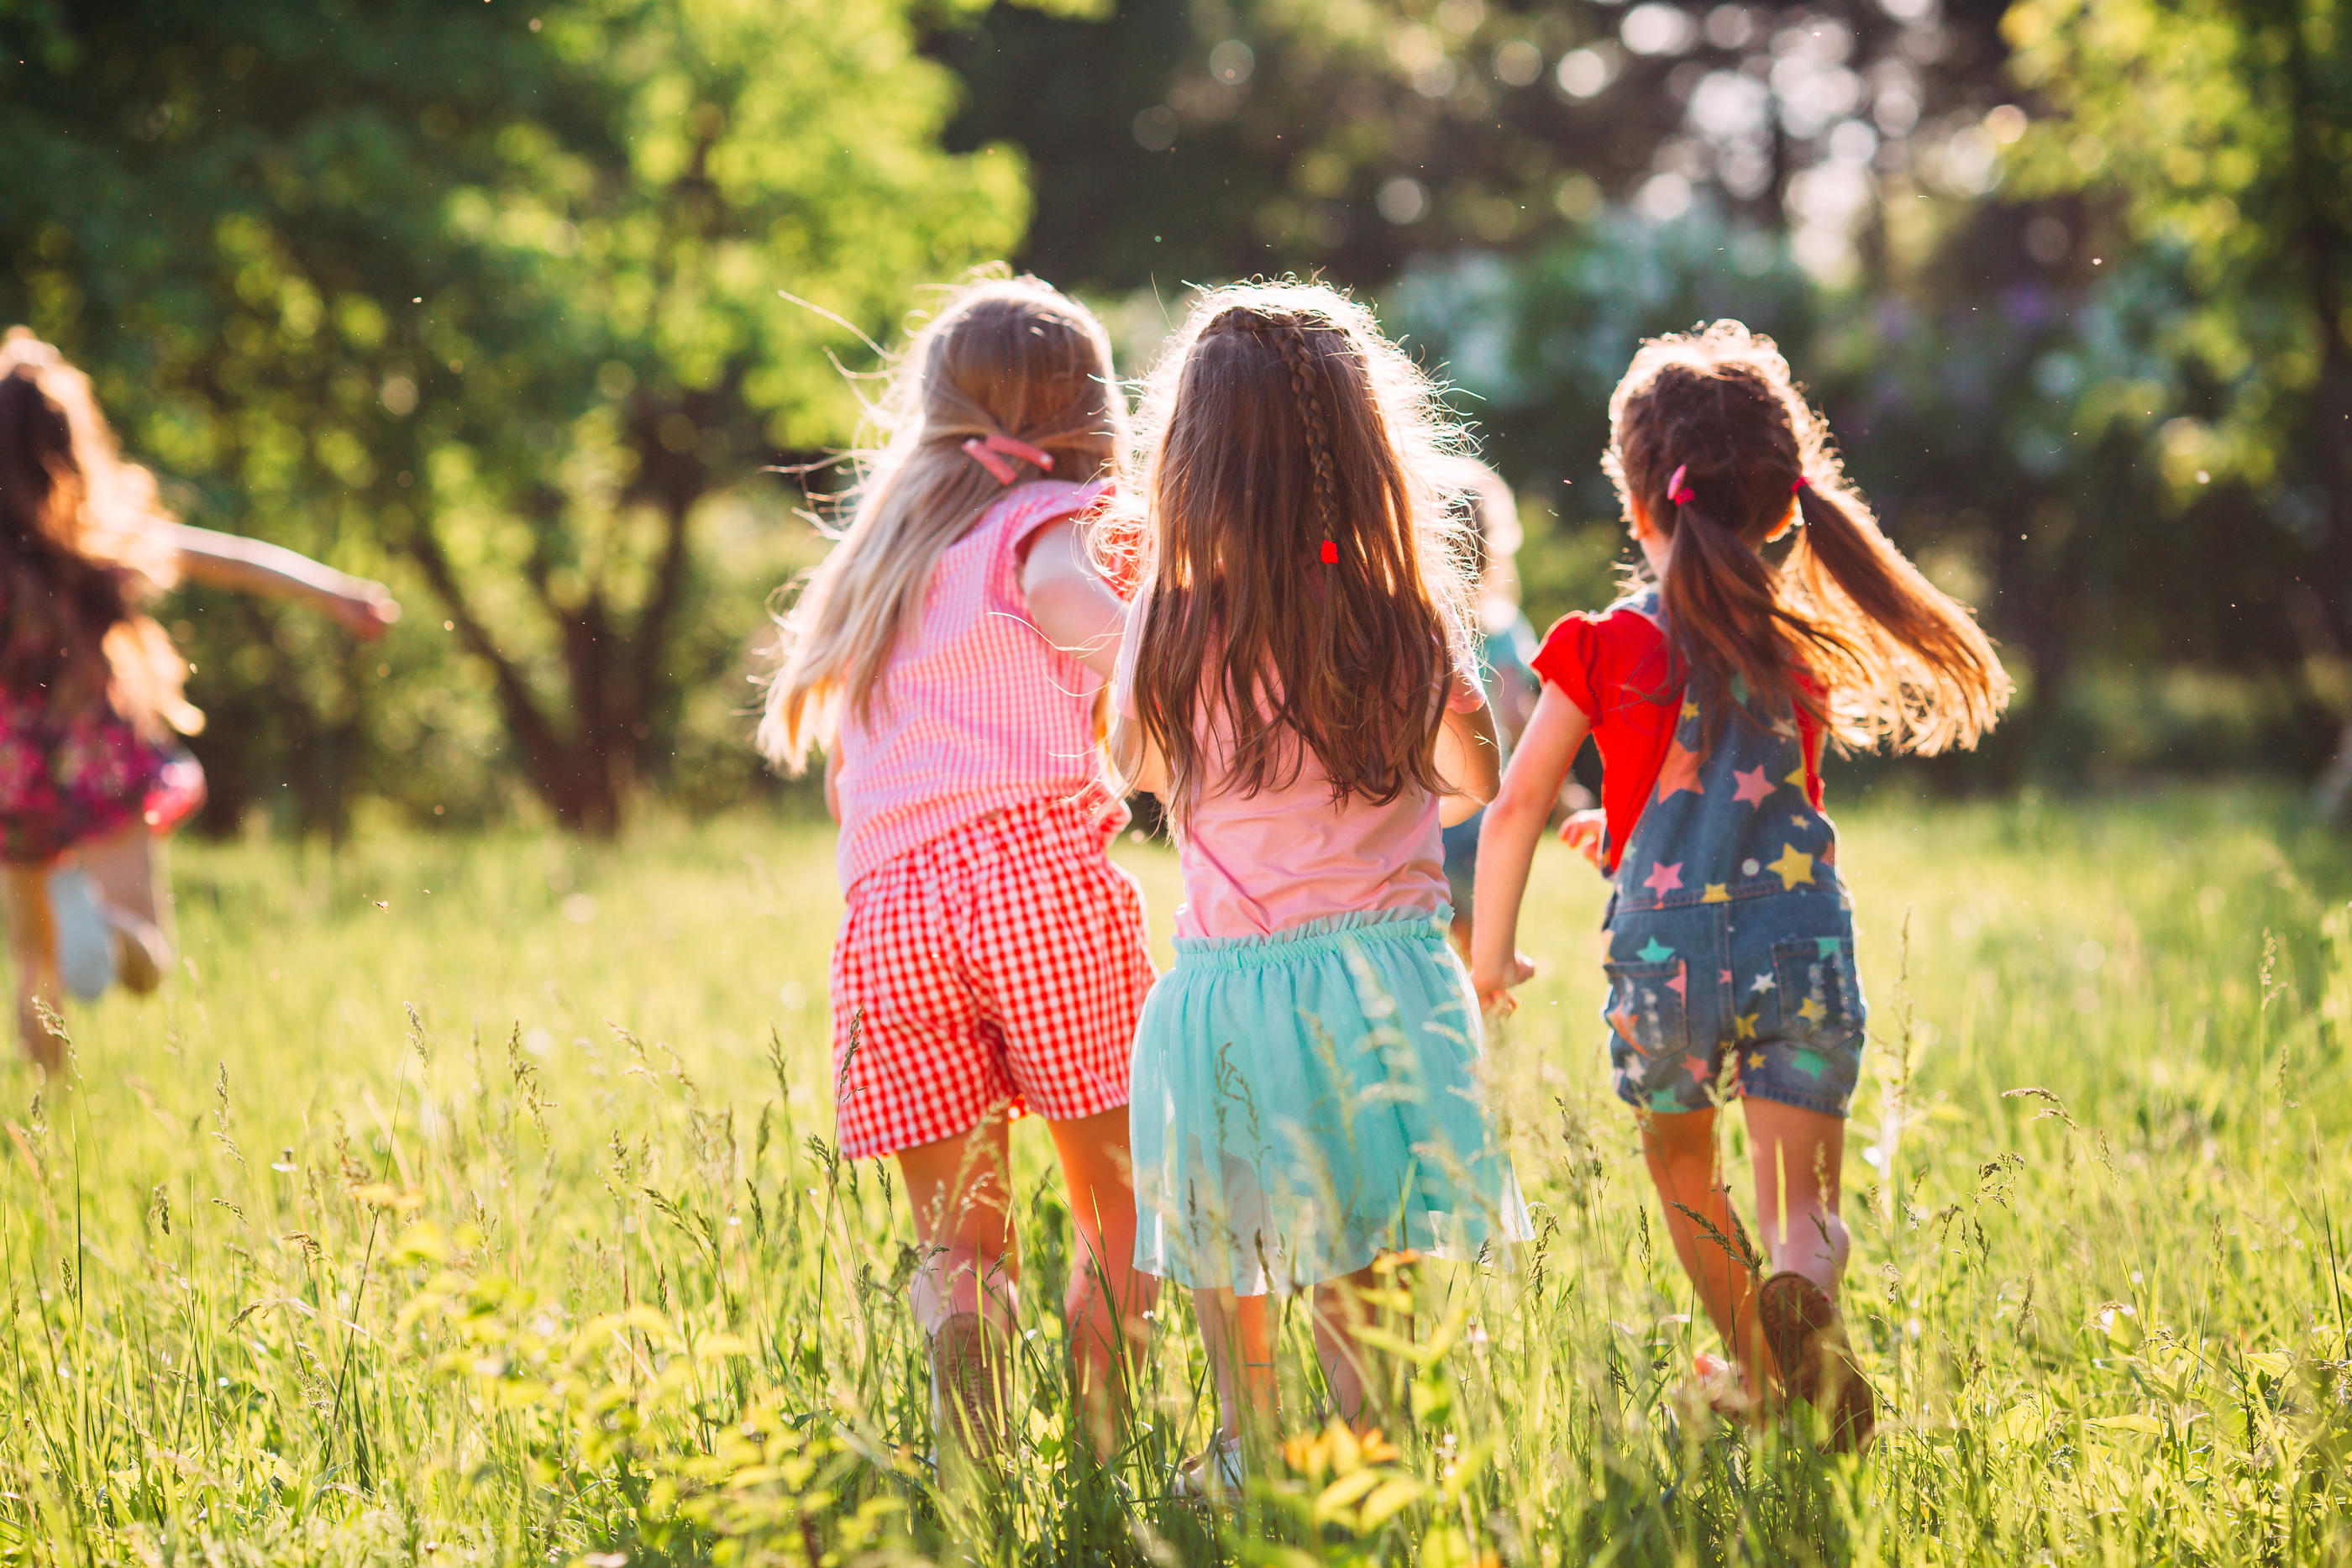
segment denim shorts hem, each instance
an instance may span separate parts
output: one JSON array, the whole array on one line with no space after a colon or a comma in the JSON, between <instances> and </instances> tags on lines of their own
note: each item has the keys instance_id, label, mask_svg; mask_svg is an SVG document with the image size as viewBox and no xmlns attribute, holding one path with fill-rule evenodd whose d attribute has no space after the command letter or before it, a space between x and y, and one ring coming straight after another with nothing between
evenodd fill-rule
<instances>
[{"instance_id":1,"label":"denim shorts hem","mask_svg":"<svg viewBox=\"0 0 2352 1568\"><path fill-rule=\"evenodd\" d=\"M1774 1087L1760 1087L1754 1090L1743 1091L1742 1098L1754 1099L1832 1116L1843 1120L1851 1117L1851 1095L1842 1097L1783 1092Z\"/></svg>"}]
</instances>

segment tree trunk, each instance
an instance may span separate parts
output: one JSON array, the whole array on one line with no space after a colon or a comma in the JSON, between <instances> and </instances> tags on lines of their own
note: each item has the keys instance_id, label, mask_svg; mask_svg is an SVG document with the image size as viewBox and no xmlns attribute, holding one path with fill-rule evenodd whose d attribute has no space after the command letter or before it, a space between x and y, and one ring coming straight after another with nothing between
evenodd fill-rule
<instances>
[{"instance_id":1,"label":"tree trunk","mask_svg":"<svg viewBox=\"0 0 2352 1568\"><path fill-rule=\"evenodd\" d=\"M2340 172L2321 143L2330 107L2322 102L2299 5L2288 3L2273 13L2284 30L2292 102L2294 172L2290 180L2301 207L2305 296L2321 342L2312 407L2311 452L2317 478L2326 497L2320 596L2337 650L2352 649L2352 343L2347 343L2344 274L2352 258L2352 237L2335 204ZM2352 714L2344 715L2335 757L2315 788L2315 804L2326 819L2340 821L2352 803Z\"/></svg>"},{"instance_id":2,"label":"tree trunk","mask_svg":"<svg viewBox=\"0 0 2352 1568\"><path fill-rule=\"evenodd\" d=\"M533 790L568 832L607 839L621 831L632 795L643 779L648 747L659 739L670 695L668 661L691 563L690 515L709 485L709 471L696 450L674 450L660 438L664 419L680 412L698 424L719 414L730 389L690 394L682 406L646 403L633 410L629 434L639 459L638 474L622 504L650 503L663 518L664 534L645 598L625 629L601 588L593 588L576 607L559 602L551 585L552 559L541 550L525 562L524 574L543 611L557 624L569 713L553 716L520 668L481 622L430 526L419 527L409 546L467 652L490 668L499 706ZM530 503L542 540L560 524L562 497L544 490Z\"/></svg>"}]
</instances>

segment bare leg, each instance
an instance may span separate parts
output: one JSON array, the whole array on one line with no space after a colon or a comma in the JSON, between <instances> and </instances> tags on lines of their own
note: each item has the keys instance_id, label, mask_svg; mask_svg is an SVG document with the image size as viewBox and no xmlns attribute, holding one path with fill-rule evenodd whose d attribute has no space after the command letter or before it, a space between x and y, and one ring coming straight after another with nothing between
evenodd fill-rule
<instances>
[{"instance_id":1,"label":"bare leg","mask_svg":"<svg viewBox=\"0 0 2352 1568\"><path fill-rule=\"evenodd\" d=\"M1360 1429L1365 1426L1369 1406L1386 1407L1386 1391L1370 1377L1370 1353L1359 1339L1359 1331L1371 1323L1377 1315L1376 1299L1392 1290L1392 1271L1369 1266L1339 1279L1320 1283L1314 1290L1313 1328L1318 1355L1339 1418Z\"/></svg>"},{"instance_id":2,"label":"bare leg","mask_svg":"<svg viewBox=\"0 0 2352 1568\"><path fill-rule=\"evenodd\" d=\"M1134 1268L1137 1218L1129 1148L1129 1113L1124 1106L1088 1118L1048 1123L1064 1171L1077 1241L1064 1306L1077 1396L1099 1453L1116 1450L1129 1357L1140 1354L1149 1343L1149 1329L1142 1317L1157 1302L1160 1281Z\"/></svg>"},{"instance_id":3,"label":"bare leg","mask_svg":"<svg viewBox=\"0 0 2352 1568\"><path fill-rule=\"evenodd\" d=\"M1267 1296L1237 1297L1228 1290L1206 1289L1193 1291L1193 1301L1215 1386L1223 1434L1229 1440L1238 1441L1246 1425L1255 1423L1270 1433L1279 1422L1279 1398L1274 1364L1273 1318Z\"/></svg>"},{"instance_id":4,"label":"bare leg","mask_svg":"<svg viewBox=\"0 0 2352 1568\"><path fill-rule=\"evenodd\" d=\"M54 1012L60 999L55 934L47 895L48 868L7 865L0 888L5 894L9 942L17 981L17 1004L20 1041L27 1056L53 1078L62 1066L63 1042L41 1019L43 1008Z\"/></svg>"},{"instance_id":5,"label":"bare leg","mask_svg":"<svg viewBox=\"0 0 2352 1568\"><path fill-rule=\"evenodd\" d=\"M909 1286L910 1301L919 1327L932 1334L950 1314L977 1312L1008 1333L1013 1325L1013 1291L1017 1284L1018 1260L1013 1252L1010 1225L1009 1126L1003 1117L992 1115L967 1134L898 1152L898 1160L924 1260Z\"/></svg>"},{"instance_id":6,"label":"bare leg","mask_svg":"<svg viewBox=\"0 0 2352 1568\"><path fill-rule=\"evenodd\" d=\"M1677 1254L1712 1323L1738 1363L1750 1396L1764 1392L1765 1350L1752 1304L1756 1281L1748 1268L1732 1257L1706 1227L1737 1245L1742 1233L1721 1176L1715 1139L1716 1112L1710 1109L1685 1113L1643 1114L1641 1119L1644 1154L1662 1201L1664 1222Z\"/></svg>"},{"instance_id":7,"label":"bare leg","mask_svg":"<svg viewBox=\"0 0 2352 1568\"><path fill-rule=\"evenodd\" d=\"M79 862L96 885L106 919L118 936L120 978L126 988L142 994L154 990L174 958L169 931L169 898L160 847L142 821L136 821L105 837L84 843L78 851Z\"/></svg>"},{"instance_id":8,"label":"bare leg","mask_svg":"<svg viewBox=\"0 0 2352 1568\"><path fill-rule=\"evenodd\" d=\"M1752 1149L1760 1244L1772 1271L1794 1271L1813 1281L1834 1301L1849 1249L1849 1237L1839 1215L1844 1122L1843 1118L1752 1097L1743 1101Z\"/></svg>"},{"instance_id":9,"label":"bare leg","mask_svg":"<svg viewBox=\"0 0 2352 1568\"><path fill-rule=\"evenodd\" d=\"M1017 1263L1009 1220L1011 1198L1008 1126L1003 1116L992 1115L966 1134L898 1153L922 1256L909 1286L910 1306L927 1338L934 1396L935 1435L945 1464L951 1450L991 1459L1000 1456L1010 1437L1007 1410Z\"/></svg>"}]
</instances>

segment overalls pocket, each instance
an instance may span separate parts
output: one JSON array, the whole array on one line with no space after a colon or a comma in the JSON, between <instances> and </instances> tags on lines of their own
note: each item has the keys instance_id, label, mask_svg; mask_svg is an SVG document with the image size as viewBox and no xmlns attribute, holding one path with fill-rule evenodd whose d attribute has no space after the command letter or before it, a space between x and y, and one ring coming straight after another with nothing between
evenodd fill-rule
<instances>
[{"instance_id":1,"label":"overalls pocket","mask_svg":"<svg viewBox=\"0 0 2352 1568\"><path fill-rule=\"evenodd\" d=\"M1775 942L1772 952L1784 1033L1792 1040L1824 1049L1840 1049L1850 1045L1864 1029L1867 1014L1854 971L1851 942L1835 937L1811 937Z\"/></svg>"},{"instance_id":2,"label":"overalls pocket","mask_svg":"<svg viewBox=\"0 0 2352 1568\"><path fill-rule=\"evenodd\" d=\"M1608 962L1603 965L1611 988L1604 1017L1613 1031L1617 1044L1648 1058L1678 1057L1688 1050L1687 988L1688 969L1686 962L1677 959L1664 962Z\"/></svg>"}]
</instances>

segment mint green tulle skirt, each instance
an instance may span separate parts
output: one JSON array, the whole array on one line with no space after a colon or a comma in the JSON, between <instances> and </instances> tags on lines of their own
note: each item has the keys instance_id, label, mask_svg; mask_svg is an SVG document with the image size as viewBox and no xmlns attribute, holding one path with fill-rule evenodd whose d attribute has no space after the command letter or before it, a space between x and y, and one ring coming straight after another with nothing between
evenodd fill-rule
<instances>
[{"instance_id":1,"label":"mint green tulle skirt","mask_svg":"<svg viewBox=\"0 0 2352 1568\"><path fill-rule=\"evenodd\" d=\"M1448 915L1382 913L1331 917L1265 936L1176 939L1177 961L1147 998L1132 1057L1130 1109L1139 1269L1193 1288L1223 1287L1248 1296L1297 1290L1362 1269L1386 1249L1476 1260L1532 1234L1524 1201L1484 1108L1479 1013L1466 975L1446 940Z\"/></svg>"}]
</instances>

